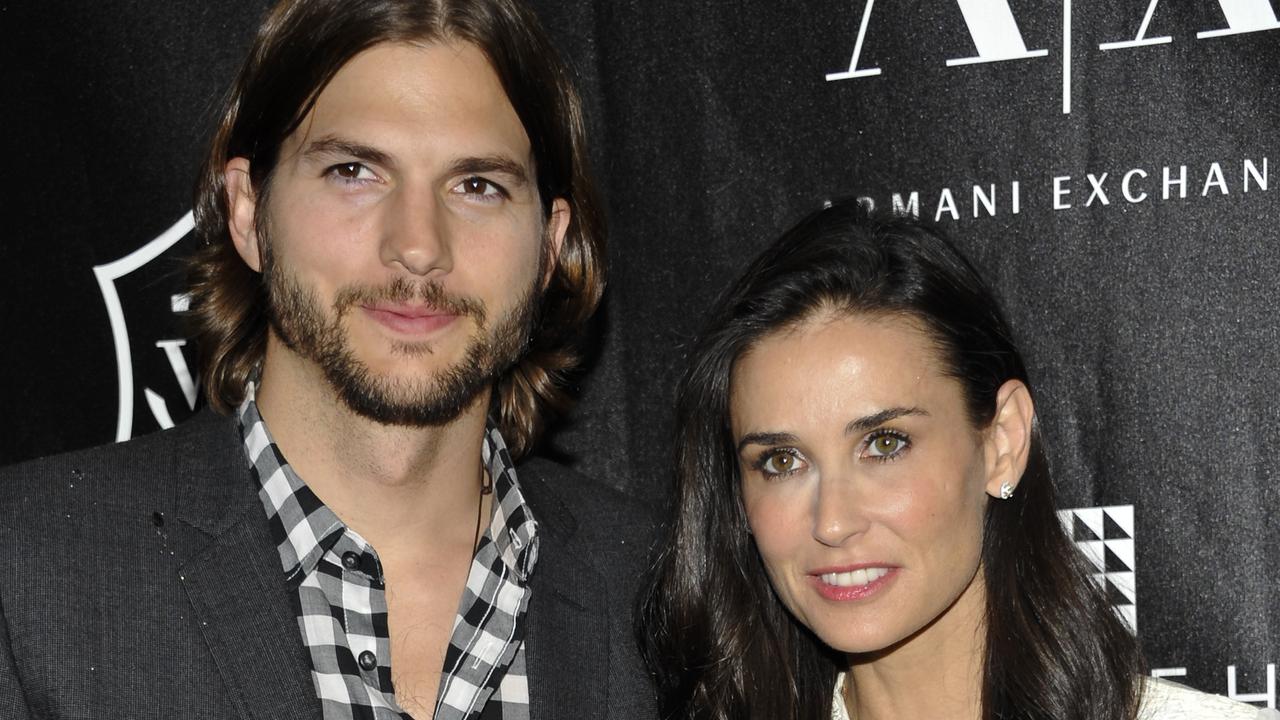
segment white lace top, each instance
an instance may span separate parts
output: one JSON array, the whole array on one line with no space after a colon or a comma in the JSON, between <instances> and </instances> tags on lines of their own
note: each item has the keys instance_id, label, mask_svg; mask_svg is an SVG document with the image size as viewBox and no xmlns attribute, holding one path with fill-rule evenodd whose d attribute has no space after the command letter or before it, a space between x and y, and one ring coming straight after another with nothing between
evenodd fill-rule
<instances>
[{"instance_id":1,"label":"white lace top","mask_svg":"<svg viewBox=\"0 0 1280 720\"><path fill-rule=\"evenodd\" d=\"M1226 697L1199 692L1178 684L1159 679L1146 679L1139 720L1280 720L1280 713L1273 709L1260 708L1231 700Z\"/></svg>"},{"instance_id":2,"label":"white lace top","mask_svg":"<svg viewBox=\"0 0 1280 720\"><path fill-rule=\"evenodd\" d=\"M1199 692L1174 683L1159 679L1146 679L1144 686L1143 698L1138 720L1280 720L1280 712L1233 701L1225 697ZM851 720L842 700L845 674L841 673L838 677L834 693L831 715L832 720Z\"/></svg>"}]
</instances>

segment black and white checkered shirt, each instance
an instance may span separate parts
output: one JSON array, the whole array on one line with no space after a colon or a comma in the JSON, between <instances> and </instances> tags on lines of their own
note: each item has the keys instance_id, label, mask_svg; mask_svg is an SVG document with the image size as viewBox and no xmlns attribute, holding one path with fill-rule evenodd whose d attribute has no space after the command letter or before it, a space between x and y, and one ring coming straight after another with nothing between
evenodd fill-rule
<instances>
[{"instance_id":1,"label":"black and white checkered shirt","mask_svg":"<svg viewBox=\"0 0 1280 720\"><path fill-rule=\"evenodd\" d=\"M257 410L252 383L238 412L246 450L279 552L285 580L291 588L303 641L310 655L314 685L326 720L398 720L411 717L398 706L392 682L385 582L376 550L323 504L286 462ZM537 525L520 491L513 464L498 430L490 422L481 454L494 488L490 526L479 541L447 648L435 713L436 720L528 720L528 690L524 658L525 615L530 596L528 582L537 558Z\"/></svg>"}]
</instances>

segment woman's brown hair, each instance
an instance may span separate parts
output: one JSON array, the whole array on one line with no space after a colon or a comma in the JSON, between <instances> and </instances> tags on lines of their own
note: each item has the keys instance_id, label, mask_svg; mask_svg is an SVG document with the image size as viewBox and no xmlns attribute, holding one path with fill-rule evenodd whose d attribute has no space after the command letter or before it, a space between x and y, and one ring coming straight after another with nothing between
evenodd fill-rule
<instances>
[{"instance_id":1,"label":"woman's brown hair","mask_svg":"<svg viewBox=\"0 0 1280 720\"><path fill-rule=\"evenodd\" d=\"M991 425L1000 386L1012 378L1031 388L1027 369L993 293L974 268L943 236L911 219L869 216L856 201L841 201L809 216L770 245L722 295L712 308L677 390L674 495L670 528L641 601L638 639L660 692L661 717L703 720L827 720L838 671L849 668L850 658L831 649L789 612L772 589L742 509L740 468L729 419L733 363L763 339L831 309L851 316L895 316L919 323L934 342L946 373L960 383L973 429ZM987 720L1135 720L1145 669L1140 647L1090 576L1091 570L1058 521L1052 481L1038 430L1034 430L1028 464L1011 499L989 500L985 511L981 568L986 598L983 632L982 719Z\"/></svg>"},{"instance_id":2,"label":"woman's brown hair","mask_svg":"<svg viewBox=\"0 0 1280 720\"><path fill-rule=\"evenodd\" d=\"M582 105L567 70L531 11L517 0L284 0L269 12L226 99L195 190L196 232L201 245L191 264L193 337L199 349L203 388L210 406L227 413L243 400L247 381L264 356L268 326L263 278L243 263L230 240L224 169L230 158L249 158L251 184L264 208L282 144L310 112L319 94L342 67L359 53L382 42L471 42L486 54L531 142L543 211L548 217L554 199L564 199L570 207L570 225L538 311L539 320L525 355L498 380L493 408L512 455L524 455L538 440L551 417L569 405L564 376L579 365L581 334L600 301L605 282L604 219L588 168ZM264 231L268 213L258 213L259 232Z\"/></svg>"}]
</instances>

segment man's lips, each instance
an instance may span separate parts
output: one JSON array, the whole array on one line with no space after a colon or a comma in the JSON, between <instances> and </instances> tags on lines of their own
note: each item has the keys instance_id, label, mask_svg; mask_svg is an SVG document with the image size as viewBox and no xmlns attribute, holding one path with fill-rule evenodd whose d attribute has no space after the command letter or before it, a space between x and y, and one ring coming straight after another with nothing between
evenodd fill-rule
<instances>
[{"instance_id":1,"label":"man's lips","mask_svg":"<svg viewBox=\"0 0 1280 720\"><path fill-rule=\"evenodd\" d=\"M458 318L457 314L429 306L415 305L378 304L361 306L361 309L371 318L388 329L401 334L412 335L421 335L431 333L448 325Z\"/></svg>"},{"instance_id":2,"label":"man's lips","mask_svg":"<svg viewBox=\"0 0 1280 720\"><path fill-rule=\"evenodd\" d=\"M864 563L855 565L825 567L809 571L808 577L815 588L824 598L835 601L845 601L860 600L876 594L889 585L895 579L900 568L886 563Z\"/></svg>"}]
</instances>

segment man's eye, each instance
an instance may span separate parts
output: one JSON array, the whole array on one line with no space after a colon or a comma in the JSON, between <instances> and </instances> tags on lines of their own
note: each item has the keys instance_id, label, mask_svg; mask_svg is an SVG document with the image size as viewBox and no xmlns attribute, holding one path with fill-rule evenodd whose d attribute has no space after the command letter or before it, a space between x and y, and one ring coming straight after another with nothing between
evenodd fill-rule
<instances>
[{"instance_id":1,"label":"man's eye","mask_svg":"<svg viewBox=\"0 0 1280 720\"><path fill-rule=\"evenodd\" d=\"M909 447L910 443L906 436L894 431L884 430L876 432L868 439L866 447L866 456L881 460L887 460L892 459L900 455Z\"/></svg>"},{"instance_id":2,"label":"man's eye","mask_svg":"<svg viewBox=\"0 0 1280 720\"><path fill-rule=\"evenodd\" d=\"M371 170L361 163L344 163L332 166L328 170L329 174L343 181L355 181L376 180L376 176Z\"/></svg>"},{"instance_id":3,"label":"man's eye","mask_svg":"<svg viewBox=\"0 0 1280 720\"><path fill-rule=\"evenodd\" d=\"M506 197L506 191L495 183L482 177L476 176L471 176L462 180L455 188L455 192L465 195L476 196L487 200Z\"/></svg>"}]
</instances>

